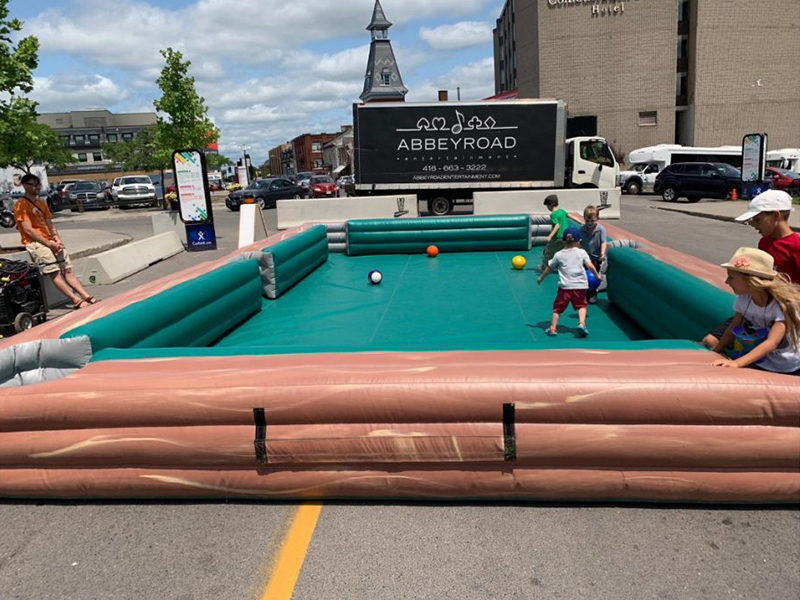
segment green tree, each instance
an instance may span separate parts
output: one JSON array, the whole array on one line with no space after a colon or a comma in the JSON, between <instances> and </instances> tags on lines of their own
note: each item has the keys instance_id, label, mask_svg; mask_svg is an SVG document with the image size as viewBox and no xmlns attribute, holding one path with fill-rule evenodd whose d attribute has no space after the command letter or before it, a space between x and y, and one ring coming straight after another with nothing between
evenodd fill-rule
<instances>
[{"instance_id":1,"label":"green tree","mask_svg":"<svg viewBox=\"0 0 800 600\"><path fill-rule=\"evenodd\" d=\"M17 19L9 19L10 12L7 7L7 0L0 0L0 110L6 110L19 93L29 93L33 88L33 79L32 72L38 65L38 39L32 35L21 39L14 47L12 37L16 33L21 31L23 23Z\"/></svg>"},{"instance_id":2,"label":"green tree","mask_svg":"<svg viewBox=\"0 0 800 600\"><path fill-rule=\"evenodd\" d=\"M28 173L34 164L43 164L62 167L74 160L71 152L64 147L61 136L48 126L37 122L35 108L20 106L16 102L5 112L0 122L0 167L11 166Z\"/></svg>"},{"instance_id":3,"label":"green tree","mask_svg":"<svg viewBox=\"0 0 800 600\"><path fill-rule=\"evenodd\" d=\"M156 82L162 92L162 96L153 103L159 114L155 135L155 141L157 157L163 164L170 165L172 152L179 149L194 148L203 150L211 143L217 141L219 133L217 129L208 117L204 99L195 91L195 79L187 74L191 61L184 61L181 53L170 48L160 51L165 60L165 66Z\"/></svg>"},{"instance_id":4,"label":"green tree","mask_svg":"<svg viewBox=\"0 0 800 600\"><path fill-rule=\"evenodd\" d=\"M219 170L222 166L229 165L234 165L233 161L226 156L214 153L210 153L206 155L206 164L209 171L215 170Z\"/></svg>"},{"instance_id":5,"label":"green tree","mask_svg":"<svg viewBox=\"0 0 800 600\"><path fill-rule=\"evenodd\" d=\"M26 172L37 162L62 166L71 160L71 153L64 148L60 136L47 126L37 122L37 104L23 95L33 90L33 72L38 65L38 39L32 35L22 38L14 45L12 37L22 30L23 23L17 19L9 19L8 0L0 0L0 167L12 166Z\"/></svg>"},{"instance_id":6,"label":"green tree","mask_svg":"<svg viewBox=\"0 0 800 600\"><path fill-rule=\"evenodd\" d=\"M146 128L139 131L131 141L112 142L103 144L103 151L106 157L122 166L123 171L138 170L162 170L166 166L159 158L155 138L156 133L154 128Z\"/></svg>"}]
</instances>

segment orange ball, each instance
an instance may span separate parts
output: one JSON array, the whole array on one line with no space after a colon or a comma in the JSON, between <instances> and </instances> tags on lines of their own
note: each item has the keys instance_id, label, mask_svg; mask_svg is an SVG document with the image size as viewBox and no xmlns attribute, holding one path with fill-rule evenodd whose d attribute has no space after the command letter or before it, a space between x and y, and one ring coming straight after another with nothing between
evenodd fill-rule
<instances>
[{"instance_id":1,"label":"orange ball","mask_svg":"<svg viewBox=\"0 0 800 600\"><path fill-rule=\"evenodd\" d=\"M427 256L430 257L435 257L438 255L439 251L438 247L434 245L431 245L427 247Z\"/></svg>"}]
</instances>

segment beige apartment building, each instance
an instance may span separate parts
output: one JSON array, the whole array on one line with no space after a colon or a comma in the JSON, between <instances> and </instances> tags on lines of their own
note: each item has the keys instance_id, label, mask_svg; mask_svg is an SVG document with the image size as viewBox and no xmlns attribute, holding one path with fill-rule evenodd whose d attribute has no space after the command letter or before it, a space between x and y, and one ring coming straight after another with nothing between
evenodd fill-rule
<instances>
[{"instance_id":1,"label":"beige apartment building","mask_svg":"<svg viewBox=\"0 0 800 600\"><path fill-rule=\"evenodd\" d=\"M574 134L588 132L605 136L620 156L631 150L660 143L674 143L697 146L738 145L746 132L767 132L770 148L800 147L800 0L771 0L767 3L750 0L507 0L494 30L495 89L498 94L516 89L520 98L563 98L568 104Z\"/></svg>"}]
</instances>

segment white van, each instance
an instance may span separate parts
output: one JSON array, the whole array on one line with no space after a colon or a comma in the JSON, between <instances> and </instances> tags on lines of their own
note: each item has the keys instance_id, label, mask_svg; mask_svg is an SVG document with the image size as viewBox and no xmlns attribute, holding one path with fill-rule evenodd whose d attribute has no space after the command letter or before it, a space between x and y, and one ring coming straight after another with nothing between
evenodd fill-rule
<instances>
[{"instance_id":1,"label":"white van","mask_svg":"<svg viewBox=\"0 0 800 600\"><path fill-rule=\"evenodd\" d=\"M786 148L766 152L766 166L785 169L792 171L796 173L800 173L800 148Z\"/></svg>"}]
</instances>

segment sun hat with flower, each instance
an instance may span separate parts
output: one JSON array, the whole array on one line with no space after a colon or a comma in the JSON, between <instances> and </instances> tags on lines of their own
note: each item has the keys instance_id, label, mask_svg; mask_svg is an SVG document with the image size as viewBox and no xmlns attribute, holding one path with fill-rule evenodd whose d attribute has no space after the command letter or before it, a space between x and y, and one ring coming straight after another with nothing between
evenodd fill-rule
<instances>
[{"instance_id":1,"label":"sun hat with flower","mask_svg":"<svg viewBox=\"0 0 800 600\"><path fill-rule=\"evenodd\" d=\"M729 261L720 265L725 268L734 271L758 277L764 279L773 279L776 274L774 267L774 260L772 256L766 252L755 248L745 247L740 247L734 254Z\"/></svg>"}]
</instances>

